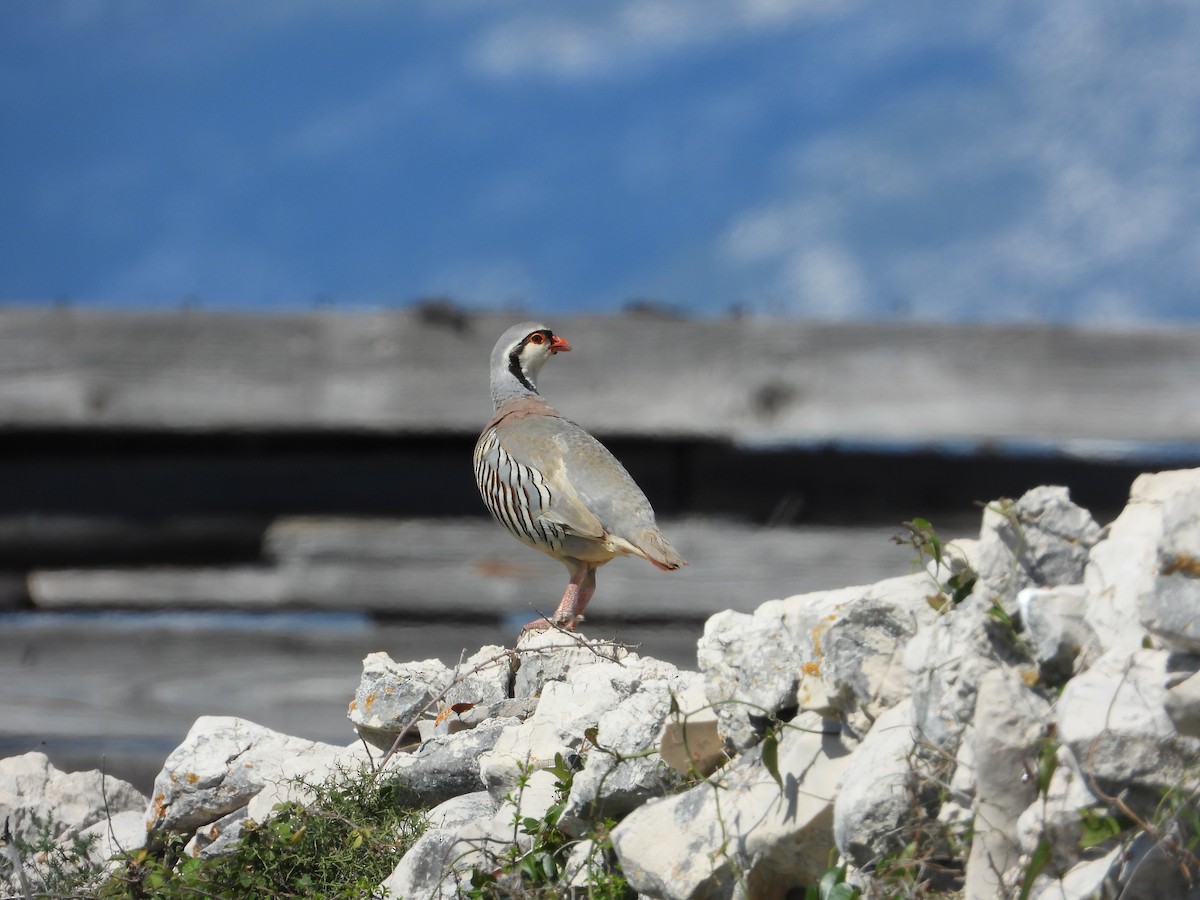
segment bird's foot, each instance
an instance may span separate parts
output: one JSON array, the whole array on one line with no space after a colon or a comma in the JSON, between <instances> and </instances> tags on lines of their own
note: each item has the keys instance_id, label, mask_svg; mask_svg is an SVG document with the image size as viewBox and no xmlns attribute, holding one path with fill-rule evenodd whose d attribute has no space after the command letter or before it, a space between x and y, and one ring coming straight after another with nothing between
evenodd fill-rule
<instances>
[{"instance_id":1,"label":"bird's foot","mask_svg":"<svg viewBox=\"0 0 1200 900\"><path fill-rule=\"evenodd\" d=\"M549 630L552 626L551 621L543 616L540 617L525 624L521 629L519 636L523 636L527 633Z\"/></svg>"},{"instance_id":2,"label":"bird's foot","mask_svg":"<svg viewBox=\"0 0 1200 900\"><path fill-rule=\"evenodd\" d=\"M520 635L531 632L555 629L559 630L574 631L578 623L582 621L582 616L561 617L556 614L550 617L541 616L524 625L521 630Z\"/></svg>"}]
</instances>

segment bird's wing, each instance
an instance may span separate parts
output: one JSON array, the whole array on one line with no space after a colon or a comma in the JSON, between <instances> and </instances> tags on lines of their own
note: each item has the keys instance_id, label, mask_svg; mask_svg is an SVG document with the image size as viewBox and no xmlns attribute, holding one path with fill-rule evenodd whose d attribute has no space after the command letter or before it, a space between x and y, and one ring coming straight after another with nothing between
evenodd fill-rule
<instances>
[{"instance_id":1,"label":"bird's wing","mask_svg":"<svg viewBox=\"0 0 1200 900\"><path fill-rule=\"evenodd\" d=\"M646 526L654 527L653 512L644 494L624 468L606 448L578 425L558 415L542 415L523 418L500 437L505 450L518 462L539 472L551 494L551 501L544 506L542 515L580 536L598 538L608 534L634 541Z\"/></svg>"},{"instance_id":2,"label":"bird's wing","mask_svg":"<svg viewBox=\"0 0 1200 900\"><path fill-rule=\"evenodd\" d=\"M506 423L508 427L498 428L494 431L498 446L511 466L525 473L522 477L510 479L510 483L519 483L523 489L532 516L575 536L595 540L603 540L607 534L605 526L580 498L567 474L567 467L554 424L558 417L539 415L525 417Z\"/></svg>"}]
</instances>

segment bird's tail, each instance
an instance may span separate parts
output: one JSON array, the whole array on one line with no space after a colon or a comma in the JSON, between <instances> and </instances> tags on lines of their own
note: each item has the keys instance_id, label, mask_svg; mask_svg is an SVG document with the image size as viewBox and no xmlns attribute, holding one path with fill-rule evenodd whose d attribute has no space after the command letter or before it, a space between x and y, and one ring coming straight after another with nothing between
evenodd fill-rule
<instances>
[{"instance_id":1,"label":"bird's tail","mask_svg":"<svg viewBox=\"0 0 1200 900\"><path fill-rule=\"evenodd\" d=\"M647 560L660 569L666 571L673 571L688 564L661 532L656 528L648 528L639 535L637 546Z\"/></svg>"}]
</instances>

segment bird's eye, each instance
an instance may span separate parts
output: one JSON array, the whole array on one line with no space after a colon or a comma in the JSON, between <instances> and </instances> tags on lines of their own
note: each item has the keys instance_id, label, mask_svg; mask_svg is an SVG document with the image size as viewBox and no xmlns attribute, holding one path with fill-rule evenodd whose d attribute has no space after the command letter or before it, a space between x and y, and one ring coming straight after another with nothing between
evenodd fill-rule
<instances>
[{"instance_id":1,"label":"bird's eye","mask_svg":"<svg viewBox=\"0 0 1200 900\"><path fill-rule=\"evenodd\" d=\"M529 336L529 342L538 345L544 344L546 340L546 336L538 331Z\"/></svg>"}]
</instances>

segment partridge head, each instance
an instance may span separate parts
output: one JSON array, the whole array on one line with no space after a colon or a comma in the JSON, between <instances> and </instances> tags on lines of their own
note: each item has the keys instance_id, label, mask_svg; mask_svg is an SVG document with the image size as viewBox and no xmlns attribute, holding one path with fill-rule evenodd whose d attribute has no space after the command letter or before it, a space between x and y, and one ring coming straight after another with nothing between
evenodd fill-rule
<instances>
[{"instance_id":1,"label":"partridge head","mask_svg":"<svg viewBox=\"0 0 1200 900\"><path fill-rule=\"evenodd\" d=\"M492 351L490 380L494 414L482 431L474 451L474 472L482 498L493 517L520 541L564 563L569 573L569 583L552 617L531 622L526 628L557 626L574 628L595 591L597 569L619 555L638 555L666 572L687 564L658 528L650 502L620 462L595 438L540 397L535 381L545 363L555 354L571 350L570 343L539 322L525 322L504 332Z\"/></svg>"}]
</instances>

